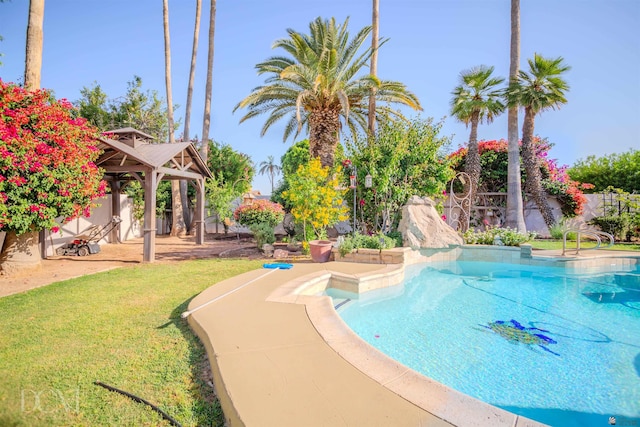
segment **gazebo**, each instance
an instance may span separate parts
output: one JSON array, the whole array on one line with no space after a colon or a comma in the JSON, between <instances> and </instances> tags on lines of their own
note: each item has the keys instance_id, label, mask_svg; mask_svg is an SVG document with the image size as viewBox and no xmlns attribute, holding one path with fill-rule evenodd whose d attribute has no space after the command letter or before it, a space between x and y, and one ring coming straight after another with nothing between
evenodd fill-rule
<instances>
[{"instance_id":1,"label":"gazebo","mask_svg":"<svg viewBox=\"0 0 640 427\"><path fill-rule=\"evenodd\" d=\"M156 212L156 192L158 183L162 180L186 180L196 188L197 198L193 224L195 228L195 240L198 245L203 244L205 231L204 222L205 192L204 181L213 176L195 147L191 142L165 143L153 143L154 137L130 127L105 132L98 146L103 152L95 163L104 170L104 178L110 186L113 195L119 194L126 183L134 179L140 182L144 189L144 218L143 235L144 239L143 262L153 262L155 258ZM120 216L120 197L112 197L112 214ZM119 241L119 225L111 233L111 242Z\"/></svg>"}]
</instances>

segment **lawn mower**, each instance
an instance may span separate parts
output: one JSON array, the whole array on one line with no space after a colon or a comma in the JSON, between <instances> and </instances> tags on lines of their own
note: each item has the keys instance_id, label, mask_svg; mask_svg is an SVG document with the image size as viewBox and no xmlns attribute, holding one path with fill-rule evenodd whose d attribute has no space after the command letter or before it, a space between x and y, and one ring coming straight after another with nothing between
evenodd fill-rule
<instances>
[{"instance_id":1,"label":"lawn mower","mask_svg":"<svg viewBox=\"0 0 640 427\"><path fill-rule=\"evenodd\" d=\"M90 254L95 254L101 251L98 242L104 237L120 223L122 222L121 218L117 216L113 216L111 221L102 227L95 225L86 230L84 234L75 236L73 240L56 249L56 254L60 256L67 255L86 256Z\"/></svg>"}]
</instances>

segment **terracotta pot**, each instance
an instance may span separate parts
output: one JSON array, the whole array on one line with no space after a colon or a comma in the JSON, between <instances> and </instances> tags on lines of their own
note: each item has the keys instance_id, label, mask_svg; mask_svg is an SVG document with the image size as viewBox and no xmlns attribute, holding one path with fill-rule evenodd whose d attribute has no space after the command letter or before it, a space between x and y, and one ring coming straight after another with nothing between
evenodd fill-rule
<instances>
[{"instance_id":1,"label":"terracotta pot","mask_svg":"<svg viewBox=\"0 0 640 427\"><path fill-rule=\"evenodd\" d=\"M319 263L328 262L330 258L333 245L333 242L326 240L314 240L309 242L310 253L312 260Z\"/></svg>"}]
</instances>

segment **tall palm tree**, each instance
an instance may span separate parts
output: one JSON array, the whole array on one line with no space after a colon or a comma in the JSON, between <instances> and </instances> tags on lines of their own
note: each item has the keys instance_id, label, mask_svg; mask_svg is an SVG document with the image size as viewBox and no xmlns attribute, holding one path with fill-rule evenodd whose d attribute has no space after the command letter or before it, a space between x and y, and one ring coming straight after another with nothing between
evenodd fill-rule
<instances>
[{"instance_id":1,"label":"tall palm tree","mask_svg":"<svg viewBox=\"0 0 640 427\"><path fill-rule=\"evenodd\" d=\"M518 133L518 109L516 105L508 109L508 170L507 203L505 219L505 226L516 229L520 232L526 232L526 227L524 220L524 211L521 184L520 157L520 151ZM511 30L510 53L510 62L509 83L517 80L519 70L520 54L520 0L511 0Z\"/></svg>"},{"instance_id":2,"label":"tall palm tree","mask_svg":"<svg viewBox=\"0 0 640 427\"><path fill-rule=\"evenodd\" d=\"M475 198L481 171L480 156L477 138L478 124L484 122L491 123L495 117L503 112L505 107L502 101L504 91L498 87L505 79L498 77L491 77L495 67L477 66L460 74L460 84L452 91L451 112L455 118L471 127L465 164L465 172L470 176L470 182L465 184L469 197L469 201L473 206ZM462 218L463 230L469 222L465 211L465 218Z\"/></svg>"},{"instance_id":3,"label":"tall palm tree","mask_svg":"<svg viewBox=\"0 0 640 427\"><path fill-rule=\"evenodd\" d=\"M40 88L42 62L43 42L43 25L45 0L30 0L26 44L26 55L25 66L24 85L25 89L32 90Z\"/></svg>"},{"instance_id":4,"label":"tall palm tree","mask_svg":"<svg viewBox=\"0 0 640 427\"><path fill-rule=\"evenodd\" d=\"M164 37L165 59L165 77L167 101L167 116L169 131L169 143L175 143L174 128L174 120L172 96L171 73L171 57L170 40L168 0L163 0L163 19ZM172 200L172 220L171 235L174 236L184 235L186 232L186 227L184 219L182 200L180 193L180 186L179 181L171 180Z\"/></svg>"},{"instance_id":5,"label":"tall palm tree","mask_svg":"<svg viewBox=\"0 0 640 427\"><path fill-rule=\"evenodd\" d=\"M275 164L274 156L270 155L266 161L262 161L259 165L260 168L258 172L262 175L268 173L271 185L271 194L273 194L274 188L274 176L281 171L281 167L276 163Z\"/></svg>"},{"instance_id":6,"label":"tall palm tree","mask_svg":"<svg viewBox=\"0 0 640 427\"><path fill-rule=\"evenodd\" d=\"M203 117L203 124L202 139L200 151L202 157L205 163L207 162L209 143L210 119L212 88L212 77L214 53L215 20L216 10L216 0L210 0L210 13L208 39L208 49L207 72L205 94L205 105Z\"/></svg>"},{"instance_id":7,"label":"tall palm tree","mask_svg":"<svg viewBox=\"0 0 640 427\"><path fill-rule=\"evenodd\" d=\"M234 110L247 107L248 113L241 118L240 122L265 113L269 115L262 129L261 136L276 122L283 118L287 119L283 140L294 134L298 135L305 126L309 132L310 154L314 157L319 157L323 166L333 166L339 133L345 125L352 132L361 129L367 131L368 100L371 95L371 89L376 88L375 97L380 101L407 105L417 110L421 109L418 98L401 83L393 81L382 81L370 75L355 77L371 57L372 49L368 48L362 53L358 52L371 31L369 26L362 29L351 39L347 30L348 19L341 25L336 25L335 19L325 20L318 18L310 23L310 35L288 29L289 38L279 40L274 43L274 48L283 48L288 55L272 57L256 66L259 74L267 74L266 84L258 87L248 96L237 104ZM394 116L400 115L385 104L376 108L376 113Z\"/></svg>"},{"instance_id":8,"label":"tall palm tree","mask_svg":"<svg viewBox=\"0 0 640 427\"><path fill-rule=\"evenodd\" d=\"M188 84L185 112L185 121L183 133L183 141L190 141L190 126L192 103L193 90L194 86L197 57L197 52L199 41L200 24L202 5L202 0L196 0L196 10L194 28L192 51ZM180 180L180 192L183 209L183 214L187 228L193 229L191 226L190 215L188 203L188 185L186 180Z\"/></svg>"},{"instance_id":9,"label":"tall palm tree","mask_svg":"<svg viewBox=\"0 0 640 427\"><path fill-rule=\"evenodd\" d=\"M527 176L526 185L527 191L531 193L548 227L552 227L556 222L541 183L540 163L533 143L535 116L542 111L558 108L567 102L565 93L569 88L568 83L560 76L571 68L563 63L564 58L549 59L535 53L534 59L528 59L529 72L520 70L517 81L512 82L507 91L507 101L509 106L519 106L524 108L524 119L522 133L522 157Z\"/></svg>"},{"instance_id":10,"label":"tall palm tree","mask_svg":"<svg viewBox=\"0 0 640 427\"><path fill-rule=\"evenodd\" d=\"M372 50L370 70L370 74L375 77L377 77L377 65L379 42L379 0L372 0L372 32L371 36L372 40ZM376 123L375 118L376 105L375 92L375 87L371 88L372 95L369 99L368 120L368 128L371 139L375 134L375 127Z\"/></svg>"}]
</instances>

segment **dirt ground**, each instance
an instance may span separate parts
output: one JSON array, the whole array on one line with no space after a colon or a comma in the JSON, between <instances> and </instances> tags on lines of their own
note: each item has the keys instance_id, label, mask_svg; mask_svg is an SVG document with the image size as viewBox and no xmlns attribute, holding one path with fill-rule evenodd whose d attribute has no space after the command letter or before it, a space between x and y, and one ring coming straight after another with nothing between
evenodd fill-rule
<instances>
[{"instance_id":1,"label":"dirt ground","mask_svg":"<svg viewBox=\"0 0 640 427\"><path fill-rule=\"evenodd\" d=\"M43 260L40 268L30 270L14 275L0 275L0 297L13 294L59 281L67 279L129 265L141 264L143 256L143 239L139 238L126 241L120 244L103 244L99 253L82 257L76 256L52 256ZM254 240L248 236L229 234L228 236L208 234L203 245L196 245L194 236L180 237L156 236L156 263L168 263L191 259L244 257L252 259L257 259L263 256L257 248Z\"/></svg>"}]
</instances>

